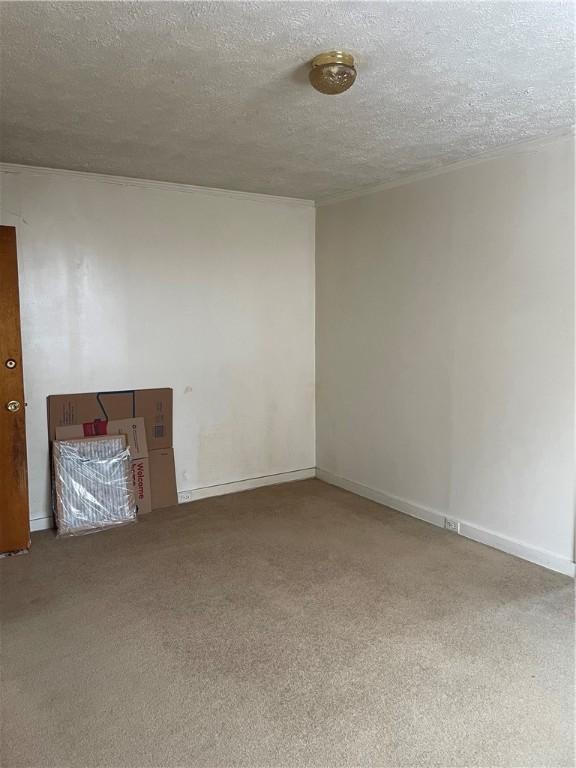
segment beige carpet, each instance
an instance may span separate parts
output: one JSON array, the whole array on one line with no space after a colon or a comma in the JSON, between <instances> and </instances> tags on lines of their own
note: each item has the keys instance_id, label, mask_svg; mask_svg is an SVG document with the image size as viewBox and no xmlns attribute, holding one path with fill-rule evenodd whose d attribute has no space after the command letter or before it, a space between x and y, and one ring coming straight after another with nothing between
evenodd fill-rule
<instances>
[{"instance_id":1,"label":"beige carpet","mask_svg":"<svg viewBox=\"0 0 576 768\"><path fill-rule=\"evenodd\" d=\"M149 515L133 526L73 539L56 540L49 531L34 536L31 555L0 561L3 623L2 638L3 766L195 766L573 766L573 593L571 580L312 480L216 498Z\"/></svg>"}]
</instances>

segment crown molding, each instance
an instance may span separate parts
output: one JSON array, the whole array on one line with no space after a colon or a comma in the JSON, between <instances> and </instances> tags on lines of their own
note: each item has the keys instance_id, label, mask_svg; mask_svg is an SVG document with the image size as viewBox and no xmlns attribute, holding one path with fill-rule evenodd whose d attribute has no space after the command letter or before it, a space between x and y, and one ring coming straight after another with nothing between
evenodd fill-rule
<instances>
[{"instance_id":1,"label":"crown molding","mask_svg":"<svg viewBox=\"0 0 576 768\"><path fill-rule=\"evenodd\" d=\"M192 193L248 200L259 202L286 204L298 207L322 207L374 194L498 159L511 154L533 151L562 139L574 136L574 128L566 128L552 132L544 137L520 141L458 161L440 166L420 173L404 176L388 182L356 188L340 193L325 196L315 200L271 195L260 193L230 190L154 180L143 179L37 166L0 162L0 172L13 173L26 173L40 175L57 175L103 183L185 193Z\"/></svg>"},{"instance_id":2,"label":"crown molding","mask_svg":"<svg viewBox=\"0 0 576 768\"><path fill-rule=\"evenodd\" d=\"M508 155L531 151L536 151L539 147L543 147L562 139L574 136L574 128L565 128L551 133L544 137L519 141L504 146L498 149L482 153L469 158L443 165L433 169L416 174L409 175L381 184L371 185L324 197L316 200L316 207L322 207L366 196L452 172L501 158Z\"/></svg>"},{"instance_id":3,"label":"crown molding","mask_svg":"<svg viewBox=\"0 0 576 768\"><path fill-rule=\"evenodd\" d=\"M148 189L156 189L164 191L199 194L249 200L257 202L286 204L301 207L315 207L315 202L313 200L272 195L199 186L177 183L101 174L88 172L0 162L0 172L20 174L24 173L38 175L55 175L82 180Z\"/></svg>"}]
</instances>

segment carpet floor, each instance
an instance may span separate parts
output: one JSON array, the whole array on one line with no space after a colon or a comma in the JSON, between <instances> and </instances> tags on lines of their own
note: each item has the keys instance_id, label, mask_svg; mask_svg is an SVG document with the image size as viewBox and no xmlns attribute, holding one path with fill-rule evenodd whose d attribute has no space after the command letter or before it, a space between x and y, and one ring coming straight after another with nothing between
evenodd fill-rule
<instances>
[{"instance_id":1,"label":"carpet floor","mask_svg":"<svg viewBox=\"0 0 576 768\"><path fill-rule=\"evenodd\" d=\"M314 479L205 500L150 514L131 526L77 538L56 540L51 532L35 533L30 555L0 561L2 621L2 765L65 768L170 766L286 766L406 766L573 766L574 684L573 585L572 580L393 511Z\"/></svg>"}]
</instances>

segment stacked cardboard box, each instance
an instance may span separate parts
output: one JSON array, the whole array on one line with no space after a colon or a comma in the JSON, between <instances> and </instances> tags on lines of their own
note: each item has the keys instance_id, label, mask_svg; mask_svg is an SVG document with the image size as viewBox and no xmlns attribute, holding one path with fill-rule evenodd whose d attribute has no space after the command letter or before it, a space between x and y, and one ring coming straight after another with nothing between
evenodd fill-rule
<instances>
[{"instance_id":1,"label":"stacked cardboard box","mask_svg":"<svg viewBox=\"0 0 576 768\"><path fill-rule=\"evenodd\" d=\"M177 504L177 496L172 439L172 388L129 390L49 396L47 400L49 441L102 435L126 434L132 460L132 475L139 511L144 512Z\"/></svg>"}]
</instances>

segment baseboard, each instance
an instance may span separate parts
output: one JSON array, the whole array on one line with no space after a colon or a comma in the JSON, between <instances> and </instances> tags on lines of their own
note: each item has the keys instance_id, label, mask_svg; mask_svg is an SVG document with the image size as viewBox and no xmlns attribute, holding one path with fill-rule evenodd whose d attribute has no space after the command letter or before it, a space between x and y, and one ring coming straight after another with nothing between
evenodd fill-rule
<instances>
[{"instance_id":1,"label":"baseboard","mask_svg":"<svg viewBox=\"0 0 576 768\"><path fill-rule=\"evenodd\" d=\"M460 521L460 534L475 541L500 550L509 554L542 566L573 578L576 576L576 563L543 549L535 547L495 532L477 525L471 524L465 521Z\"/></svg>"},{"instance_id":2,"label":"baseboard","mask_svg":"<svg viewBox=\"0 0 576 768\"><path fill-rule=\"evenodd\" d=\"M179 503L185 503L211 497L244 491L277 484L313 478L316 476L316 470L312 467L298 470L253 478L183 491L178 492Z\"/></svg>"},{"instance_id":3,"label":"baseboard","mask_svg":"<svg viewBox=\"0 0 576 768\"><path fill-rule=\"evenodd\" d=\"M459 522L460 526L459 532L462 536L563 574L574 577L576 569L575 563L548 551L538 548L457 518L450 514L450 519ZM317 478L325 482L339 487L393 509L437 526L443 527L446 515L441 512L383 492L353 481L340 477L318 467L316 474Z\"/></svg>"},{"instance_id":4,"label":"baseboard","mask_svg":"<svg viewBox=\"0 0 576 768\"><path fill-rule=\"evenodd\" d=\"M438 511L383 492L333 474L317 467L316 477L325 482L339 487L393 509L440 527L444 527L444 515Z\"/></svg>"},{"instance_id":5,"label":"baseboard","mask_svg":"<svg viewBox=\"0 0 576 768\"><path fill-rule=\"evenodd\" d=\"M34 532L49 529L54 527L53 516L37 518L30 520L30 528L31 532Z\"/></svg>"}]
</instances>

